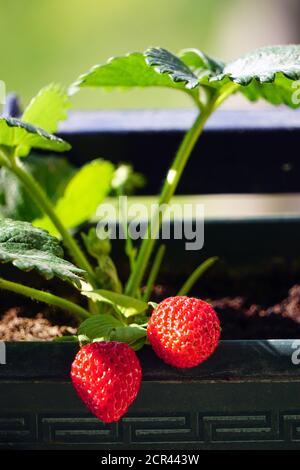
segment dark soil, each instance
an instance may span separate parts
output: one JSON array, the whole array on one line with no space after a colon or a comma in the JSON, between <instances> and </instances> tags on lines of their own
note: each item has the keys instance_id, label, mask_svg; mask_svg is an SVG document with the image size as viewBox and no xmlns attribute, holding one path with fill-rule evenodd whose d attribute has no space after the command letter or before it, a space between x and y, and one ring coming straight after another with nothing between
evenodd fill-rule
<instances>
[{"instance_id":1,"label":"dark soil","mask_svg":"<svg viewBox=\"0 0 300 470\"><path fill-rule=\"evenodd\" d=\"M75 335L77 324L71 316L63 312L49 308L44 305L25 299L17 297L13 305L11 305L11 297L1 293L0 302L1 300L0 321L0 340L5 341L50 341L58 336L69 335Z\"/></svg>"},{"instance_id":2,"label":"dark soil","mask_svg":"<svg viewBox=\"0 0 300 470\"><path fill-rule=\"evenodd\" d=\"M281 293L282 286L283 282L274 282L273 287L265 285L263 290L268 291L267 298L261 295L259 297L261 303L255 302L257 295L257 289L253 286L243 284L239 288L246 294L219 298L213 296L208 300L214 307L217 312L220 319L222 330L222 339L287 339L300 338L300 285L294 285L292 288ZM176 295L172 288L167 288L163 286L156 286L154 294L157 302L170 295ZM274 305L268 298L280 298ZM205 298L202 294L200 297Z\"/></svg>"},{"instance_id":3,"label":"dark soil","mask_svg":"<svg viewBox=\"0 0 300 470\"><path fill-rule=\"evenodd\" d=\"M295 285L289 291L287 297L277 304L270 306L265 306L254 303L250 301L245 297L228 297L212 300L211 303L219 314L222 328L222 339L287 339L300 338L300 285Z\"/></svg>"},{"instance_id":4,"label":"dark soil","mask_svg":"<svg viewBox=\"0 0 300 470\"><path fill-rule=\"evenodd\" d=\"M273 305L255 303L252 298L245 295L220 298L207 299L215 308L220 318L222 329L222 339L287 339L300 338L300 285L294 285L288 292L285 298ZM13 341L48 341L58 336L75 334L77 325L73 318L62 312L51 309L40 304L21 299L17 305L10 305L5 297L1 299L2 311L0 311L0 340ZM156 286L154 296L155 300L159 301L168 296L176 294L172 289L161 286Z\"/></svg>"},{"instance_id":5,"label":"dark soil","mask_svg":"<svg viewBox=\"0 0 300 470\"><path fill-rule=\"evenodd\" d=\"M76 328L69 326L54 325L45 317L43 313L39 313L32 318L28 317L22 315L22 309L14 308L10 308L3 316L0 322L0 340L9 341L50 341L59 336L76 334Z\"/></svg>"}]
</instances>

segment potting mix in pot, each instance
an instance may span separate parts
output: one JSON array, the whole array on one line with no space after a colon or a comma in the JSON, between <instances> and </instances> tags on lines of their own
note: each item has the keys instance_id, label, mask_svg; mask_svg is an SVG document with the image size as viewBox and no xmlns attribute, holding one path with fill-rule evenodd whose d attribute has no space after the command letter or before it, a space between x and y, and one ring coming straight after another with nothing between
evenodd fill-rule
<instances>
[{"instance_id":1,"label":"potting mix in pot","mask_svg":"<svg viewBox=\"0 0 300 470\"><path fill-rule=\"evenodd\" d=\"M81 347L72 364L71 377L77 393L92 412L104 422L117 421L125 414L139 392L142 376L142 371L136 351L147 345L168 365L179 368L195 367L210 357L217 347L221 333L220 318L224 337L230 337L230 329L234 323L244 322L247 329L247 317L260 317L271 335L273 325L283 334L282 327L274 318L286 317L286 336L295 328L300 318L300 286L291 287L289 296L280 303L266 306L237 297L224 296L208 302L188 295L202 275L217 262L218 258L210 258L197 268L177 291L158 286L157 281L166 248L163 244L156 248L157 238L166 208L175 192L191 153L208 119L230 95L241 92L247 100L255 101L261 98L274 105L284 104L292 108L299 107L300 99L296 81L300 79L300 45L267 47L257 50L229 64L211 58L198 49L183 50L177 56L162 48L152 48L143 53L133 53L109 60L106 64L93 67L90 72L80 77L67 92L56 85L47 86L31 101L20 118L0 117L0 189L1 193L0 260L28 273L24 285L17 269L5 269L5 278L0 278L0 288L57 308L54 313L46 309L34 317L26 315L28 308L39 313L40 305L25 301L19 307L9 295L3 294L3 314L0 326L0 340L53 339L57 341L77 341ZM101 236L95 227L81 233L78 227L90 220L99 206L109 196L126 196L144 184L143 176L124 163L118 167L99 157L76 170L67 159L57 158L49 152L67 152L71 145L54 135L60 121L66 119L71 95L85 87L120 88L145 87L168 87L185 93L194 101L199 113L194 123L185 136L170 167L158 199L159 209L153 214L141 244L137 247L128 235L124 244L130 270L127 282L121 282L117 268L112 259L109 235ZM46 286L34 272L49 281ZM48 154L33 154L33 148ZM63 245L68 259L64 258Z\"/></svg>"}]
</instances>

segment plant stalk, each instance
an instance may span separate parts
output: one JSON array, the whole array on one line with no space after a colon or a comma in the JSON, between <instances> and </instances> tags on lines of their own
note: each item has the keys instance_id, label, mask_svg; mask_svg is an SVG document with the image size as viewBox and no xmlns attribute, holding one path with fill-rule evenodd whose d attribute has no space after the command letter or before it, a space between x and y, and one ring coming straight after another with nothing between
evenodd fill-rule
<instances>
[{"instance_id":1,"label":"plant stalk","mask_svg":"<svg viewBox=\"0 0 300 470\"><path fill-rule=\"evenodd\" d=\"M193 149L212 111L213 103L211 103L206 109L199 114L193 125L185 135L165 180L159 200L159 206L169 203L176 190L181 177ZM126 291L126 295L135 295L141 283L155 244L158 231L161 224L163 215L161 210L153 216L148 226L146 237L143 239L135 265L127 284Z\"/></svg>"},{"instance_id":2,"label":"plant stalk","mask_svg":"<svg viewBox=\"0 0 300 470\"><path fill-rule=\"evenodd\" d=\"M10 165L6 164L10 170L14 173L23 184L28 193L42 210L49 217L61 236L65 246L76 263L80 268L86 271L90 283L97 288L97 284L94 272L88 260L73 237L66 228L56 213L50 200L41 187L24 167L18 158L9 158Z\"/></svg>"},{"instance_id":3,"label":"plant stalk","mask_svg":"<svg viewBox=\"0 0 300 470\"><path fill-rule=\"evenodd\" d=\"M226 99L238 89L240 85L232 82L225 85L220 93L214 96L204 109L203 108L192 126L185 135L181 144L176 154L172 165L169 170L162 189L159 200L159 206L158 213L155 214L149 224L146 236L143 240L136 260L134 268L129 278L125 291L126 295L135 295L141 284L154 247L156 242L156 238L163 219L163 211L161 207L168 204L174 194L190 156L202 132L207 121L211 115L223 102Z\"/></svg>"},{"instance_id":4,"label":"plant stalk","mask_svg":"<svg viewBox=\"0 0 300 470\"><path fill-rule=\"evenodd\" d=\"M147 282L145 290L143 297L144 302L148 302L151 296L153 289L155 283L166 251L166 247L165 245L161 245L158 250L154 259L154 260Z\"/></svg>"},{"instance_id":5,"label":"plant stalk","mask_svg":"<svg viewBox=\"0 0 300 470\"><path fill-rule=\"evenodd\" d=\"M198 280L210 267L214 265L219 258L217 257L211 257L206 260L192 272L188 279L185 282L179 291L178 290L177 296L184 296L188 294Z\"/></svg>"},{"instance_id":6,"label":"plant stalk","mask_svg":"<svg viewBox=\"0 0 300 470\"><path fill-rule=\"evenodd\" d=\"M89 312L80 306L72 302L62 298L50 293L26 286L0 278L0 289L2 289L13 292L20 295L34 299L41 302L61 308L61 309L72 313L77 319L82 320L88 318L92 315Z\"/></svg>"}]
</instances>

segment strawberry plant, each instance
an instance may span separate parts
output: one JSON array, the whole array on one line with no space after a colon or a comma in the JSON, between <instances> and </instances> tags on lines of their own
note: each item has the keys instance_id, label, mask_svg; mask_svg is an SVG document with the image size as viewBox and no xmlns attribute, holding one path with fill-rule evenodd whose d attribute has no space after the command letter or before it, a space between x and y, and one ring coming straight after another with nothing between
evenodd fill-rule
<instances>
[{"instance_id":1,"label":"strawberry plant","mask_svg":"<svg viewBox=\"0 0 300 470\"><path fill-rule=\"evenodd\" d=\"M153 258L157 234L163 219L162 210L155 213L148 227L148 233L138 250L128 238L125 249L130 261L130 275L124 286L120 282L116 268L110 256L110 241L97 239L95 228L83 236L84 250L69 231L89 218L110 190L114 169L108 161L96 160L86 165L75 174L68 175L62 183L62 190L51 198L23 161L32 149L41 149L53 152L65 152L71 147L54 135L58 121L64 117L67 100L55 86L43 90L30 104L20 119L0 118L0 162L3 171L8 171L27 193L40 212L32 218L33 223L3 218L0 222L0 261L26 271L35 270L49 280L55 276L73 285L83 296L82 306L54 294L0 278L0 288L33 298L71 312L82 322L79 327L77 336L58 339L79 341L83 347L74 360L71 374L74 385L79 395L95 415L107 422L118 420L127 410L138 392L141 379L140 366L135 352L148 342L164 361L176 367L194 367L210 356L217 346L220 334L220 325L215 312L206 302L186 296L199 277L216 259L209 260L194 271L175 297L168 299L157 305L150 301L152 292L163 258L165 247L161 245ZM272 104L283 104L296 109L300 103L295 97L295 81L300 79L300 46L276 46L257 50L228 65L195 49L183 50L177 56L162 48L152 48L143 53L133 53L126 56L112 59L107 64L96 66L70 87L73 92L85 87L119 88L146 87L166 87L186 93L196 105L199 112L195 122L185 135L167 174L159 199L159 207L168 204L175 192L186 165L208 119L231 94L242 93L250 102L262 98ZM74 263L64 259L58 236ZM116 188L116 193L122 195L124 187L123 183Z\"/></svg>"},{"instance_id":2,"label":"strawberry plant","mask_svg":"<svg viewBox=\"0 0 300 470\"><path fill-rule=\"evenodd\" d=\"M198 115L193 124L184 137L166 177L159 199L160 206L169 203L175 192L187 163L198 139L202 133L206 122L215 111L233 94L240 93L251 102L262 98L271 104L277 105L284 104L292 108L299 108L300 100L295 95L295 82L300 76L300 46L295 45L290 46L275 46L258 49L229 64L210 57L200 50L196 49L186 49L181 51L176 55L162 48L151 48L142 53L132 53L125 56L110 59L106 64L94 66L89 72L81 76L70 89L73 93L85 87L97 87L109 89L115 88L122 89L153 87L166 87L186 93L193 102L198 110ZM125 292L130 295L135 295L140 287L155 245L155 238L148 236L143 241L133 269L126 285ZM162 213L154 215L148 230L157 231L161 223Z\"/></svg>"}]
</instances>

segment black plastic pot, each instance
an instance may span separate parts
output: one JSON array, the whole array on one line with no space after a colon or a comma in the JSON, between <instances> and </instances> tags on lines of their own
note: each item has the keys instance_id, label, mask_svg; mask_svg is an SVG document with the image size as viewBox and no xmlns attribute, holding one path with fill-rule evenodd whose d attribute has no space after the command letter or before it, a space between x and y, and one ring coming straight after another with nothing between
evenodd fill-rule
<instances>
[{"instance_id":1,"label":"black plastic pot","mask_svg":"<svg viewBox=\"0 0 300 470\"><path fill-rule=\"evenodd\" d=\"M127 415L117 424L105 425L93 418L75 394L69 379L69 369L78 346L72 344L36 343L7 343L7 365L0 365L0 448L47 449L253 449L294 449L300 447L300 365L293 365L292 355L298 348L293 338L285 340L222 341L214 356L196 369L178 371L165 365L155 357L150 348L145 348L140 354L144 375L141 392ZM210 122L202 140L197 146L180 188L180 194L221 193L294 193L298 191L300 161L295 150L300 140L300 113L282 110L276 111L220 112ZM216 283L237 282L243 277L251 276L259 284L271 271L283 276L299 273L300 211L294 210L285 216L275 211L273 215L254 217L238 216L232 219L225 213L217 219L210 218L206 225L204 249L200 252L184 252L183 241L169 241L163 276L171 282L180 282L201 259L217 254L223 259L213 278ZM149 178L148 194L156 192L179 140L193 117L193 111L148 111L112 112L74 113L61 130L61 135L73 144L72 158L78 165L96 156L103 156L114 161L130 161ZM116 246L115 253L121 264L120 247Z\"/></svg>"},{"instance_id":2,"label":"black plastic pot","mask_svg":"<svg viewBox=\"0 0 300 470\"><path fill-rule=\"evenodd\" d=\"M29 343L11 343L7 345L7 366L0 366L0 396L1 406L0 429L0 448L37 449L243 449L294 449L299 447L300 397L300 368L292 364L290 355L294 352L292 340L280 341L222 341L214 356L201 366L190 370L178 371L166 366L147 348L140 353L144 374L141 392L129 412L118 424L104 425L91 415L76 395L69 380L69 368L78 347L73 344Z\"/></svg>"}]
</instances>

